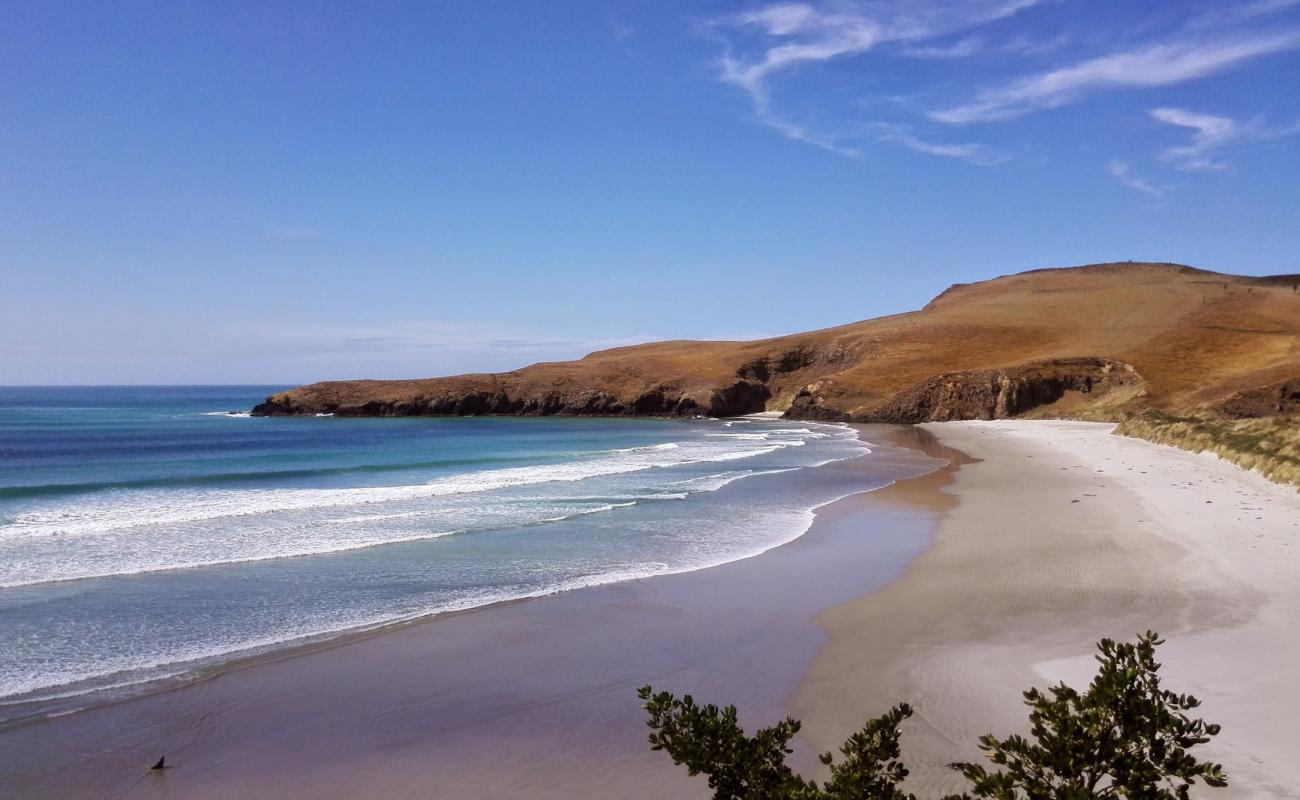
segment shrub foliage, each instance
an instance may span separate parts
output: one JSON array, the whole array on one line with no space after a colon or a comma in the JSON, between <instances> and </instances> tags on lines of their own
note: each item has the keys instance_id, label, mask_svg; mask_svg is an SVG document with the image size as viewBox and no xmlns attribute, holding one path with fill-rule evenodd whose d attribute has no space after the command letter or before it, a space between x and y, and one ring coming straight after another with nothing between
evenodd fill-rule
<instances>
[{"instance_id":1,"label":"shrub foliage","mask_svg":"<svg viewBox=\"0 0 1300 800\"><path fill-rule=\"evenodd\" d=\"M1061 683L1044 692L1033 688L1024 693L1031 727L1030 736L980 737L979 744L990 764L952 763L970 784L967 792L944 799L993 798L997 800L1090 800L1094 798L1124 798L1128 800L1185 800L1198 781L1212 788L1228 784L1221 765L1197 760L1190 751L1219 733L1219 726L1188 715L1200 705L1196 697L1161 689L1156 649L1162 642L1150 631L1130 644L1103 639L1098 646L1099 671L1084 693ZM698 705L689 694L680 698L645 686L637 691L648 713L651 749L663 751L692 775L706 775L715 800L917 800L901 786L908 772L900 758L900 726L913 712L905 703L870 721L841 746L839 758L828 752L819 758L829 769L830 779L820 782L798 775L784 762L801 723L791 717L749 736L740 725L735 706Z\"/></svg>"}]
</instances>

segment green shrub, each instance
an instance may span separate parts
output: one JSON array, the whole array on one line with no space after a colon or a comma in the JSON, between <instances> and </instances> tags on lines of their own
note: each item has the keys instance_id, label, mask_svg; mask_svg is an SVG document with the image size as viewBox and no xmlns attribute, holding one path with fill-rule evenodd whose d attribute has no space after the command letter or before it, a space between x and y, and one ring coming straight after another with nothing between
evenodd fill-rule
<instances>
[{"instance_id":1,"label":"green shrub","mask_svg":"<svg viewBox=\"0 0 1300 800\"><path fill-rule=\"evenodd\" d=\"M1062 683L1044 692L1034 688L1024 693L1031 725L1030 738L1014 735L1000 740L990 734L979 738L980 746L993 767L967 763L951 764L970 784L969 792L945 800L978 797L1002 800L1089 800L1093 798L1125 798L1129 800L1184 800L1198 780L1211 787L1227 786L1221 765L1199 761L1189 752L1219 733L1219 726L1187 715L1200 704L1194 697L1161 689L1155 652L1161 641L1150 631L1131 644L1102 640L1098 646L1099 671L1084 693ZM689 694L681 698L646 687L637 690L649 715L651 749L664 751L692 775L706 774L716 800L916 800L900 787L908 771L900 759L900 725L913 711L903 703L868 723L841 746L839 761L830 752L819 757L830 769L830 778L822 783L797 775L784 762L800 723L790 717L749 737L740 725L735 706L698 705Z\"/></svg>"}]
</instances>

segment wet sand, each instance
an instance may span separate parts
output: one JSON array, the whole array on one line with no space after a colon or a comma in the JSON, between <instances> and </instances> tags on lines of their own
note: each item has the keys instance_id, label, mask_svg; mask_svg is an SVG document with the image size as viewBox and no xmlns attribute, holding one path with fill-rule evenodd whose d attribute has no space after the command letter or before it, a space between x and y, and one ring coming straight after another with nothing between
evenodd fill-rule
<instances>
[{"instance_id":1,"label":"wet sand","mask_svg":"<svg viewBox=\"0 0 1300 800\"><path fill-rule=\"evenodd\" d=\"M1300 767L1294 757L1300 731L1300 527L1300 494L1215 458L1110 435L1110 426L1091 423L1012 421L923 425L938 443L966 453L976 461L871 494L872 503L925 502L924 484L937 485L943 498L935 508L941 518L933 545L911 562L898 581L817 617L830 636L788 706L807 723L803 734L821 750L832 749L865 720L902 699L914 704L918 715L906 724L902 753L912 772L908 787L927 797L964 788L960 778L944 765L955 760L978 760L977 736L1028 731L1020 692L1032 685L1044 687L1063 679L1082 689L1094 673L1093 644L1102 637L1127 639L1153 628L1169 640L1160 653L1167 688L1194 693L1204 701L1203 717L1223 724L1223 733L1203 754L1224 764L1232 784L1213 797L1300 798Z\"/></svg>"},{"instance_id":2,"label":"wet sand","mask_svg":"<svg viewBox=\"0 0 1300 800\"><path fill-rule=\"evenodd\" d=\"M265 660L186 686L0 733L0 784L9 796L29 798L392 798L475 797L577 798L708 797L704 779L689 779L661 753L650 752L635 688L644 684L739 704L747 726L767 724L786 714L785 703L828 636L813 620L814 615L888 584L928 542L934 519L907 506L878 505L859 493L821 508L807 535L759 556L706 570L587 589L451 615L279 659ZM932 470L941 464L911 449L882 447L872 456L807 472L865 488ZM811 769L814 754L805 746L796 763ZM169 769L147 769L164 753ZM879 427L866 433L872 442L889 432Z\"/></svg>"}]
</instances>

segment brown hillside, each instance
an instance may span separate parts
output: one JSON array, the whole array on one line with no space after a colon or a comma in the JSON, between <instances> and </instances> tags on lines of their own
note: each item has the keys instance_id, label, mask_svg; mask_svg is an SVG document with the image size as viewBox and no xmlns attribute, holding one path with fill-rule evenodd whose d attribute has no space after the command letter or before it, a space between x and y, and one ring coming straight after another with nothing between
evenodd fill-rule
<instances>
[{"instance_id":1,"label":"brown hillside","mask_svg":"<svg viewBox=\"0 0 1300 800\"><path fill-rule=\"evenodd\" d=\"M402 381L349 381L318 383L276 395L254 410L259 414L419 415L508 414L728 415L778 409L793 417L906 422L1029 415L1113 418L1144 410L1244 417L1294 413L1300 400L1300 276L1258 278L1220 274L1172 264L1122 263L1034 271L950 288L918 311L802 334L749 342L671 341L602 351L573 362L541 363L512 372Z\"/></svg>"}]
</instances>

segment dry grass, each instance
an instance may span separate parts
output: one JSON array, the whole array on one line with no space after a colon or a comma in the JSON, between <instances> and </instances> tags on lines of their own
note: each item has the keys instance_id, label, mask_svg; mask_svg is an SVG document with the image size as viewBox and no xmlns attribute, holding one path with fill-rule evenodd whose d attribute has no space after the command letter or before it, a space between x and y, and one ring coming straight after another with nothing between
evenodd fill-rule
<instances>
[{"instance_id":1,"label":"dry grass","mask_svg":"<svg viewBox=\"0 0 1300 800\"><path fill-rule=\"evenodd\" d=\"M1201 416L1176 416L1159 412L1148 412L1122 421L1115 433L1177 447L1194 452L1211 452L1246 469L1256 470L1271 480L1300 487L1300 419L1293 417L1268 417L1236 420Z\"/></svg>"},{"instance_id":2,"label":"dry grass","mask_svg":"<svg viewBox=\"0 0 1300 800\"><path fill-rule=\"evenodd\" d=\"M601 392L631 406L641 394L661 388L697 399L705 407L714 391L734 383L747 364L767 364L768 410L787 410L799 392L811 391L826 409L850 416L888 403L892 397L944 372L1011 368L1055 359L1104 358L1132 365L1144 379L1142 396L1097 395L1067 398L1040 415L1113 420L1154 407L1184 414L1215 405L1234 393L1300 375L1300 294L1289 281L1214 273L1170 264L1123 263L1030 272L949 288L922 310L766 340L743 342L668 341L601 351L575 361L543 363L496 375L470 375L407 381L329 382L286 392L306 412L325 407L357 407L373 402L400 404L426 397L480 393L539 399L558 393L579 403L584 392Z\"/></svg>"}]
</instances>

